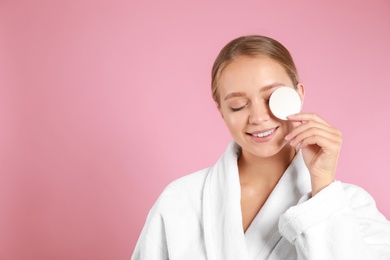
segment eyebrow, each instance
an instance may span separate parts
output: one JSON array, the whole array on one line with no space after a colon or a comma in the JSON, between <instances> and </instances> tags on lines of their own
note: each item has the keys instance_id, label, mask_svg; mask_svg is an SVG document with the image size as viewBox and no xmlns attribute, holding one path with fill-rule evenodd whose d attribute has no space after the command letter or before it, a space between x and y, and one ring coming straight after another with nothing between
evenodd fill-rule
<instances>
[{"instance_id":1,"label":"eyebrow","mask_svg":"<svg viewBox=\"0 0 390 260\"><path fill-rule=\"evenodd\" d=\"M285 86L285 84L277 82L267 85L261 88L261 92L265 92L277 87L284 86ZM245 93L243 92L232 92L234 93L230 93L223 99L226 100L235 97L240 97L245 96Z\"/></svg>"},{"instance_id":2,"label":"eyebrow","mask_svg":"<svg viewBox=\"0 0 390 260\"><path fill-rule=\"evenodd\" d=\"M287 85L286 84L278 82L274 82L276 83L273 83L269 85L265 86L262 88L261 89L262 92L264 92L272 89L278 87L283 86Z\"/></svg>"},{"instance_id":3,"label":"eyebrow","mask_svg":"<svg viewBox=\"0 0 390 260\"><path fill-rule=\"evenodd\" d=\"M234 92L229 94L223 99L225 100L235 97L241 97L246 95L242 92Z\"/></svg>"}]
</instances>

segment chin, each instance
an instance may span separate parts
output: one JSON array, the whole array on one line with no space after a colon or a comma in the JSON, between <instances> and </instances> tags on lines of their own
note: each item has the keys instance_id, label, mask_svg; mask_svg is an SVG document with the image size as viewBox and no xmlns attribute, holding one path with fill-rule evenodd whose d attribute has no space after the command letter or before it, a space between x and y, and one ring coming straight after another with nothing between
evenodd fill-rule
<instances>
[{"instance_id":1,"label":"chin","mask_svg":"<svg viewBox=\"0 0 390 260\"><path fill-rule=\"evenodd\" d=\"M278 154L279 154L282 149L266 149L268 150L263 149L261 150L256 150L252 152L253 151L247 151L249 152L253 155L259 158L269 158L274 156Z\"/></svg>"},{"instance_id":2,"label":"chin","mask_svg":"<svg viewBox=\"0 0 390 260\"><path fill-rule=\"evenodd\" d=\"M286 141L282 141L284 142L281 144L271 144L269 143L261 145L257 145L245 143L245 145L241 145L241 144L237 142L241 147L243 151L245 150L248 155L250 155L249 154L258 158L269 158L284 152L289 152L293 148L288 145Z\"/></svg>"},{"instance_id":3,"label":"chin","mask_svg":"<svg viewBox=\"0 0 390 260\"><path fill-rule=\"evenodd\" d=\"M249 156L249 154L258 158L267 158L272 157L280 153L283 149L283 147L244 147L246 146L242 147L244 154L244 150Z\"/></svg>"}]
</instances>

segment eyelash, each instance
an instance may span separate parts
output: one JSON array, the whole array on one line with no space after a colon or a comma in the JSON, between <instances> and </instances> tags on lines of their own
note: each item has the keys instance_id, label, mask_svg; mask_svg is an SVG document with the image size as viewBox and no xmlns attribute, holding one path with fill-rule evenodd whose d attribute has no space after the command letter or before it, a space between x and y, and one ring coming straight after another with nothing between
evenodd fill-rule
<instances>
[{"instance_id":1,"label":"eyelash","mask_svg":"<svg viewBox=\"0 0 390 260\"><path fill-rule=\"evenodd\" d=\"M230 108L232 112L235 112L239 111L245 107L247 105L241 107L235 108ZM265 100L265 103L268 104L269 104L269 99Z\"/></svg>"},{"instance_id":2,"label":"eyelash","mask_svg":"<svg viewBox=\"0 0 390 260\"><path fill-rule=\"evenodd\" d=\"M231 108L232 113L233 112L236 112L242 109L243 108L245 107L240 107L238 108Z\"/></svg>"}]
</instances>

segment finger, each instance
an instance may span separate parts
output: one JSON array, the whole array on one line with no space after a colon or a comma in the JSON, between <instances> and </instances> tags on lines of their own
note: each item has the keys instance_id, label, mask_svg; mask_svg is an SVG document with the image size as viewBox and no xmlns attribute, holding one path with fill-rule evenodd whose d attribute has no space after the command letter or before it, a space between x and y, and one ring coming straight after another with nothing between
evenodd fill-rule
<instances>
[{"instance_id":1,"label":"finger","mask_svg":"<svg viewBox=\"0 0 390 260\"><path fill-rule=\"evenodd\" d=\"M335 140L326 138L327 137L319 136L311 136L307 138L303 139L299 146L302 150L303 149L309 146L314 145L321 147L322 151L327 152L335 151L339 151L340 149L341 143Z\"/></svg>"},{"instance_id":2,"label":"finger","mask_svg":"<svg viewBox=\"0 0 390 260\"><path fill-rule=\"evenodd\" d=\"M328 122L318 115L314 113L297 113L299 114L295 114L288 116L288 119L291 121L313 121L321 123L326 125L330 125Z\"/></svg>"},{"instance_id":3,"label":"finger","mask_svg":"<svg viewBox=\"0 0 390 260\"><path fill-rule=\"evenodd\" d=\"M306 122L298 124L297 125L297 126L291 130L291 133L294 134L298 134L301 132L308 131L306 130L313 129L320 129L336 134L341 136L341 131L337 129L332 126L328 125L313 121L308 121L310 122Z\"/></svg>"},{"instance_id":4,"label":"finger","mask_svg":"<svg viewBox=\"0 0 390 260\"><path fill-rule=\"evenodd\" d=\"M304 132L310 131L308 133L315 134L316 129L331 133L337 136L341 137L341 132L337 129L331 126L316 122L312 121L308 121L310 122L302 123L297 126L287 135L285 139L289 141L290 140L294 139L298 135Z\"/></svg>"},{"instance_id":5,"label":"finger","mask_svg":"<svg viewBox=\"0 0 390 260\"><path fill-rule=\"evenodd\" d=\"M327 131L323 129L315 128L311 128L306 131L302 132L293 138L291 142L290 141L290 145L295 146L300 145L302 148L302 144L303 145L309 141L311 145L311 140L317 140L324 139L329 140L335 143L341 143L341 138L342 137L337 134ZM319 146L320 145L322 143L318 143Z\"/></svg>"},{"instance_id":6,"label":"finger","mask_svg":"<svg viewBox=\"0 0 390 260\"><path fill-rule=\"evenodd\" d=\"M290 121L294 129L303 124L305 122L299 121Z\"/></svg>"}]
</instances>

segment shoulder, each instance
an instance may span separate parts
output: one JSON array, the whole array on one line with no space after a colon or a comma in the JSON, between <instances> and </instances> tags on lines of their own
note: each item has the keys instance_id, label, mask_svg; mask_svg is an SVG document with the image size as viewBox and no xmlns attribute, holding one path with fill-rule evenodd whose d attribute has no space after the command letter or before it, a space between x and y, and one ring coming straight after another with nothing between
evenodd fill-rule
<instances>
[{"instance_id":1,"label":"shoulder","mask_svg":"<svg viewBox=\"0 0 390 260\"><path fill-rule=\"evenodd\" d=\"M374 204L375 206L375 201L371 195L364 189L361 187L354 184L340 182L342 188L346 195L350 200L353 205L357 206L361 206L370 204Z\"/></svg>"},{"instance_id":2,"label":"shoulder","mask_svg":"<svg viewBox=\"0 0 390 260\"><path fill-rule=\"evenodd\" d=\"M355 200L356 201L363 201L372 203L374 200L370 194L364 189L361 187L354 184L353 184L341 182L340 183L344 191L348 197Z\"/></svg>"},{"instance_id":3,"label":"shoulder","mask_svg":"<svg viewBox=\"0 0 390 260\"><path fill-rule=\"evenodd\" d=\"M342 187L345 194L348 198L350 202L350 206L359 212L363 215L374 212L377 212L380 218L384 218L381 213L377 210L376 203L373 197L364 189L363 188L356 185L347 183L343 183L341 182Z\"/></svg>"},{"instance_id":4,"label":"shoulder","mask_svg":"<svg viewBox=\"0 0 390 260\"><path fill-rule=\"evenodd\" d=\"M352 210L360 217L367 218L373 218L383 219L383 215L377 210L375 201L369 193L362 188L356 185L335 181L323 189L313 197L308 194L302 197L298 205L294 206L287 210L285 214L287 218L294 218L302 215L305 220L309 222L310 218L315 219L315 217L307 217L311 215L321 215L323 219L337 212L340 212Z\"/></svg>"},{"instance_id":5,"label":"shoulder","mask_svg":"<svg viewBox=\"0 0 390 260\"><path fill-rule=\"evenodd\" d=\"M183 209L191 206L196 207L200 207L205 179L210 168L206 168L199 171L186 175L175 180L168 185L166 187L161 194L157 200L156 205L161 212L174 210L175 209Z\"/></svg>"},{"instance_id":6,"label":"shoulder","mask_svg":"<svg viewBox=\"0 0 390 260\"><path fill-rule=\"evenodd\" d=\"M210 168L206 168L199 171L186 175L175 180L168 185L164 190L163 194L178 193L184 192L193 191L197 190L202 187L205 179Z\"/></svg>"},{"instance_id":7,"label":"shoulder","mask_svg":"<svg viewBox=\"0 0 390 260\"><path fill-rule=\"evenodd\" d=\"M145 224L133 255L134 259L140 258L140 252L145 255L141 258L167 259L167 239L181 241L177 244L183 245L183 241L191 241L191 239L187 239L186 235L191 234L190 238L193 237L201 237L201 229L199 229L202 215L201 213L203 188L205 179L210 168L207 168L182 177L169 184L163 191L149 212ZM153 257L148 257L149 254L155 256Z\"/></svg>"}]
</instances>

